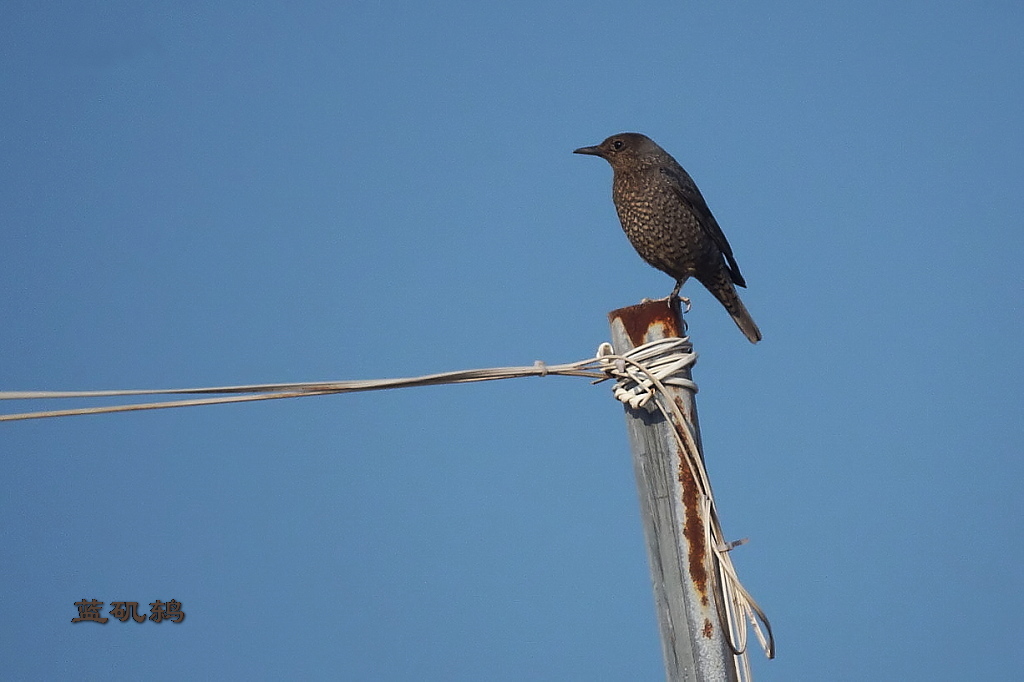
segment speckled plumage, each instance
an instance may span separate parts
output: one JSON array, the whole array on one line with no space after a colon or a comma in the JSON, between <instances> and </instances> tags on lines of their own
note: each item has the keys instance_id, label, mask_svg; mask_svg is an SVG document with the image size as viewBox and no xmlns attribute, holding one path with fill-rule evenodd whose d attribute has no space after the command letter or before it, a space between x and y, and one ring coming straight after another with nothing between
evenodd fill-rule
<instances>
[{"instance_id":1,"label":"speckled plumage","mask_svg":"<svg viewBox=\"0 0 1024 682\"><path fill-rule=\"evenodd\" d=\"M690 277L696 278L720 301L749 340L754 344L763 337L737 294L735 286L746 286L725 236L692 179L673 157L646 136L636 133L622 133L608 138L598 146L576 149L575 153L599 156L608 161L614 171L613 200L624 231L637 252L646 262L674 278L677 284L671 295L676 296L683 283Z\"/></svg>"}]
</instances>

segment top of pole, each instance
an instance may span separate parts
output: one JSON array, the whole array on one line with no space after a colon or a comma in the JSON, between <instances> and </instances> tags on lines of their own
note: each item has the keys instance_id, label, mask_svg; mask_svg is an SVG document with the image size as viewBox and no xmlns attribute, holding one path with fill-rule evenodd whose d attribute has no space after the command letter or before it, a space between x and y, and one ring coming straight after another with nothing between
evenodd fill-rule
<instances>
[{"instance_id":1,"label":"top of pole","mask_svg":"<svg viewBox=\"0 0 1024 682\"><path fill-rule=\"evenodd\" d=\"M682 317L679 298L646 300L638 304L611 311L608 315L609 321L614 328L617 320L634 348L650 341L666 338L686 336L687 326ZM615 350L621 353L620 347Z\"/></svg>"}]
</instances>

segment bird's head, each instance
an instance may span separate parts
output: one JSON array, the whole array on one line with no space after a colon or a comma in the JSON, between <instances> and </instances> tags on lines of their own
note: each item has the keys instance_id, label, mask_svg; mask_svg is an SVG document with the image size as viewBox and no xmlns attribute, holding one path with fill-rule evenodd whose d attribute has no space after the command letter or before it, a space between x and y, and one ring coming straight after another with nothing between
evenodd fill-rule
<instances>
[{"instance_id":1,"label":"bird's head","mask_svg":"<svg viewBox=\"0 0 1024 682\"><path fill-rule=\"evenodd\" d=\"M626 132L611 136L598 145L576 149L573 153L599 156L609 162L613 169L625 169L643 166L644 160L666 154L655 142L643 134Z\"/></svg>"}]
</instances>

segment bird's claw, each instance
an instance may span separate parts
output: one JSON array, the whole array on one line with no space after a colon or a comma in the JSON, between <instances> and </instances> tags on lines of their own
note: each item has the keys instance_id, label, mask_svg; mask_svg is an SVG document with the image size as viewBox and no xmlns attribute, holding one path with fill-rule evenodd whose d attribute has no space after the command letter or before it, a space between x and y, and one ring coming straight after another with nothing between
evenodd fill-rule
<instances>
[{"instance_id":1,"label":"bird's claw","mask_svg":"<svg viewBox=\"0 0 1024 682\"><path fill-rule=\"evenodd\" d=\"M685 306L685 310L681 311L685 314L690 312L692 308L691 301L688 297L680 296L674 294L669 297L670 305L674 300L678 300Z\"/></svg>"},{"instance_id":2,"label":"bird's claw","mask_svg":"<svg viewBox=\"0 0 1024 682\"><path fill-rule=\"evenodd\" d=\"M688 297L684 297L676 295L670 295L670 296L657 299L642 298L641 303L642 304L665 301L669 306L673 305L675 301L678 301L685 305L685 310L682 311L684 314L690 312L692 308L691 301Z\"/></svg>"},{"instance_id":3,"label":"bird's claw","mask_svg":"<svg viewBox=\"0 0 1024 682\"><path fill-rule=\"evenodd\" d=\"M686 308L683 312L684 314L690 312L691 308L691 303L689 298L679 296L679 292L685 280L682 279L677 280L674 288L668 297L669 305L673 305L676 300L678 300L685 304Z\"/></svg>"}]
</instances>

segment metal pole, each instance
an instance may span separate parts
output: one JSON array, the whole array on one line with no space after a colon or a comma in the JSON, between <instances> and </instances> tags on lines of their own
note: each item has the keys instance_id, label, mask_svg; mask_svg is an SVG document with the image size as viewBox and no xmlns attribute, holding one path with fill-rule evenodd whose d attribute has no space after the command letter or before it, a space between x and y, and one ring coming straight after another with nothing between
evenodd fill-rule
<instances>
[{"instance_id":1,"label":"metal pole","mask_svg":"<svg viewBox=\"0 0 1024 682\"><path fill-rule=\"evenodd\" d=\"M738 678L737 662L719 620L718 605L724 602L705 535L706 522L700 501L700 489L684 459L670 423L659 413L626 406L625 410L650 564L668 682L735 682ZM665 300L646 302L609 313L613 348L617 355L657 339L686 336L677 300L673 307ZM689 389L669 386L666 390L692 426L694 439L700 448L700 438L694 395Z\"/></svg>"}]
</instances>

